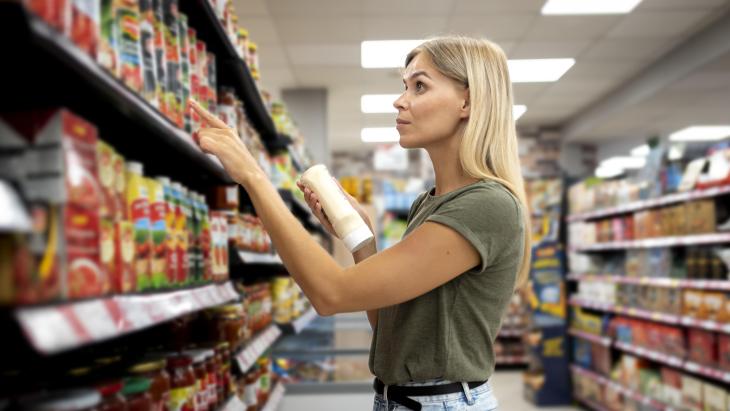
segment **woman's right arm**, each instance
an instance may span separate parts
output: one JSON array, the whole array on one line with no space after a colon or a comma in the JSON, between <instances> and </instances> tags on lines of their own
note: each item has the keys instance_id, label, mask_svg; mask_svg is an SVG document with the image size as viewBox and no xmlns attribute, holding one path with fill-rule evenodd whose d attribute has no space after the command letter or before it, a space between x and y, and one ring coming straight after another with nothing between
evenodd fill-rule
<instances>
[{"instance_id":1,"label":"woman's right arm","mask_svg":"<svg viewBox=\"0 0 730 411\"><path fill-rule=\"evenodd\" d=\"M297 182L297 184L304 194L305 200L313 213L319 220L327 231L333 236L338 237L330 221L324 213L315 193L304 186L301 182ZM352 254L355 264L360 262L377 253L376 242L374 240ZM372 225L369 217L356 200L343 189L343 192L348 200L370 228L374 232ZM377 310L366 310L367 317L373 331L377 325Z\"/></svg>"}]
</instances>

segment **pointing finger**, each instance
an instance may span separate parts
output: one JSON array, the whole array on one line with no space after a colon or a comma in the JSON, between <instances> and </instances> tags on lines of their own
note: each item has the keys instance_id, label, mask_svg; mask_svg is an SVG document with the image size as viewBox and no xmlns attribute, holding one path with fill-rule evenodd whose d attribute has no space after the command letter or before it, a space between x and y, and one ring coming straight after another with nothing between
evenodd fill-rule
<instances>
[{"instance_id":1,"label":"pointing finger","mask_svg":"<svg viewBox=\"0 0 730 411\"><path fill-rule=\"evenodd\" d=\"M189 101L191 108L204 120L212 127L219 128L229 128L227 124L221 120L216 116L201 106L200 106L198 102L191 98L190 97Z\"/></svg>"}]
</instances>

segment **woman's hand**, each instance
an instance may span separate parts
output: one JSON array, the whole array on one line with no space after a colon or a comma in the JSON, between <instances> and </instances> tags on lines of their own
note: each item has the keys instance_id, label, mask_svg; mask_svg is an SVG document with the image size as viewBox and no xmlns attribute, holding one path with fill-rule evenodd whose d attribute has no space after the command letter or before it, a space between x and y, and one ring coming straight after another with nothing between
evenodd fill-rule
<instances>
[{"instance_id":1,"label":"woman's hand","mask_svg":"<svg viewBox=\"0 0 730 411\"><path fill-rule=\"evenodd\" d=\"M313 213L319 220L327 231L329 233L334 236L339 238L323 209L316 194L304 185L301 181L297 181L297 185L304 194L305 200ZM340 188L340 189L353 207L359 214L374 233L374 231L369 217L357 200L345 191L337 180L333 178Z\"/></svg>"},{"instance_id":2,"label":"woman's hand","mask_svg":"<svg viewBox=\"0 0 730 411\"><path fill-rule=\"evenodd\" d=\"M194 99L189 99L191 107L201 118L207 127L202 127L193 133L193 138L203 151L217 157L221 162L225 170L233 180L245 187L251 179L260 177L263 173L255 160L240 138L236 130L230 127L216 116L202 107Z\"/></svg>"}]
</instances>

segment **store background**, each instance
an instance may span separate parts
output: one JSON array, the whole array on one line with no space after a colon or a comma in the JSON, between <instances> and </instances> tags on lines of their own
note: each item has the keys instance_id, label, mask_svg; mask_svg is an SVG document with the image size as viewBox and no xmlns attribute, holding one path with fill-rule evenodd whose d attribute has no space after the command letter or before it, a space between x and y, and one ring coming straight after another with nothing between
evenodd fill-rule
<instances>
[{"instance_id":1,"label":"store background","mask_svg":"<svg viewBox=\"0 0 730 411\"><path fill-rule=\"evenodd\" d=\"M364 203L376 224L380 250L400 240L411 201L434 183L429 159L423 150L406 151L393 143L395 115L387 104L374 114L363 107L363 95L398 95L403 87L398 68L363 68L365 41L418 40L449 33L486 37L500 44L510 59L575 59L551 80L523 81L513 72L520 150L533 219L535 245L531 288L515 297L498 340L498 368L491 382L504 410L527 410L549 405L566 410L580 406L598 410L730 410L730 305L729 256L730 130L730 0L601 0L572 2L628 8L620 13L545 13L547 0L423 0L417 1L271 0L179 0L181 12L211 53L188 67L211 93L197 94L240 130L243 138L303 225L344 265L352 262L345 248L327 237L303 204L294 182L308 164L325 163L348 191ZM188 135L196 123L180 107L163 113L154 91L146 95L145 79L122 71L126 86L100 67L102 51L81 30L63 29L76 45L50 27L58 1L3 2L0 9L0 46L15 62L0 69L9 97L0 106L0 284L2 330L8 332L9 361L0 368L0 411L20 393L84 386L136 374L131 366L163 351L216 347L215 355L186 350L186 355L219 361L218 395L208 409L249 410L369 409L373 402L367 360L371 331L364 313L318 318L290 279L254 215L246 195L231 187L219 164L199 152ZM102 162L102 153L142 162L145 176L168 176L202 195L188 195L189 227L191 267L184 280L136 288L99 284L99 289L67 289L34 275L51 235L37 224L48 203L64 208L100 206L103 238L105 221L127 224L127 217L105 214L104 199L53 197L63 183L48 176L72 176L71 160L59 160L59 169L35 168L42 146L23 143L13 111L63 106L84 119L112 149L99 149L99 190L115 192L104 179L111 165ZM682 141L677 132L693 126L714 126ZM75 278L61 270L50 275L62 284ZM120 357L124 367L108 368L103 360ZM43 20L26 13L20 3L33 7ZM546 74L547 68L532 68L522 75ZM134 381L126 381L130 398L136 395ZM131 0L125 10L148 4ZM111 3L75 1L76 6ZM64 132L45 130L52 140ZM156 30L141 22L142 34ZM251 47L236 28L245 28ZM77 244L71 234L60 243ZM81 49L98 51L94 60ZM141 298L124 294L143 290Z\"/></svg>"}]
</instances>

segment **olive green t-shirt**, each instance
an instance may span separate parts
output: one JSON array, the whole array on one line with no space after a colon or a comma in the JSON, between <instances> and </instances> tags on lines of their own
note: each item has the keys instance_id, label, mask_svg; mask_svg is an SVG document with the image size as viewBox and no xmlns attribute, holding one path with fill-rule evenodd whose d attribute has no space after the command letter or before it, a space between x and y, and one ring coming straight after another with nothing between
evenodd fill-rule
<instances>
[{"instance_id":1,"label":"olive green t-shirt","mask_svg":"<svg viewBox=\"0 0 730 411\"><path fill-rule=\"evenodd\" d=\"M479 252L481 264L463 273L452 280L412 300L378 310L378 319L371 346L369 364L371 372L386 384L392 385L441 378L451 381L486 381L493 372L495 364L494 344L502 319L512 295L522 257L524 242L524 224L520 204L506 188L497 182L482 180L437 197L430 192L421 194L410 208L406 236L423 223L429 221L447 226L461 234Z\"/></svg>"}]
</instances>

